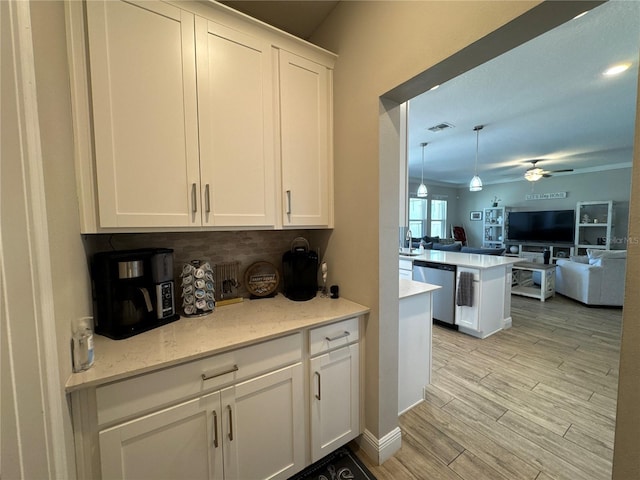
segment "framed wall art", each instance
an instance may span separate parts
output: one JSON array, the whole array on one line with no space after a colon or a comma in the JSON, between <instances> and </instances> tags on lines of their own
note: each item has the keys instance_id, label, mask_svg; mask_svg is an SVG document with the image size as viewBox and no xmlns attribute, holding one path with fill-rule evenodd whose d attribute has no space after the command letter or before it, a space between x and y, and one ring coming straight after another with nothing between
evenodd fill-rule
<instances>
[{"instance_id":1,"label":"framed wall art","mask_svg":"<svg viewBox=\"0 0 640 480\"><path fill-rule=\"evenodd\" d=\"M471 211L470 214L470 220L474 221L478 221L482 220L482 211Z\"/></svg>"}]
</instances>

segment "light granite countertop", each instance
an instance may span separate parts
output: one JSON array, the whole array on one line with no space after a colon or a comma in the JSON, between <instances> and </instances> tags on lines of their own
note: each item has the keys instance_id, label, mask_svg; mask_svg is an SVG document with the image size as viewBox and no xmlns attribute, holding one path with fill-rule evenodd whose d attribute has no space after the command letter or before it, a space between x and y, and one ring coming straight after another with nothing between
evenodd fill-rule
<instances>
[{"instance_id":1,"label":"light granite countertop","mask_svg":"<svg viewBox=\"0 0 640 480\"><path fill-rule=\"evenodd\" d=\"M253 300L246 299L241 303L217 307L211 314L201 317L184 317L171 323L123 340L113 340L100 335L94 335L95 364L87 371L71 374L65 385L67 393L84 388L92 387L231 350L300 331L304 329L368 313L369 308L343 298L335 299L319 296L309 301L295 302L278 293L277 297Z\"/></svg>"},{"instance_id":2,"label":"light granite countertop","mask_svg":"<svg viewBox=\"0 0 640 480\"><path fill-rule=\"evenodd\" d=\"M443 287L440 286L401 278L399 280L399 298L401 299L420 294L427 293L434 291Z\"/></svg>"},{"instance_id":3,"label":"light granite countertop","mask_svg":"<svg viewBox=\"0 0 640 480\"><path fill-rule=\"evenodd\" d=\"M467 253L443 251L439 250L426 250L423 254L409 256L400 254L400 258L414 261L419 260L454 265L471 268L482 269L486 269L510 265L526 260L518 257L513 257Z\"/></svg>"}]
</instances>

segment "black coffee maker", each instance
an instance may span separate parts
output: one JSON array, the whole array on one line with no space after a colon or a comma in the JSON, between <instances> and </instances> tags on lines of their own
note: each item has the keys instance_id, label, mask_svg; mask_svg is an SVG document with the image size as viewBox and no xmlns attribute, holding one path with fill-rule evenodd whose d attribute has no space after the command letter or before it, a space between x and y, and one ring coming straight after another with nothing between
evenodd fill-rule
<instances>
[{"instance_id":1,"label":"black coffee maker","mask_svg":"<svg viewBox=\"0 0 640 480\"><path fill-rule=\"evenodd\" d=\"M95 332L114 339L126 338L179 319L175 309L175 301L173 275L173 250L164 248L101 252L93 256L91 270L93 287Z\"/></svg>"},{"instance_id":2,"label":"black coffee maker","mask_svg":"<svg viewBox=\"0 0 640 480\"><path fill-rule=\"evenodd\" d=\"M310 251L308 241L302 237L298 237L293 240L290 250L284 253L282 261L283 267L284 291L284 295L291 300L298 301L304 301L309 300L315 297L318 291L318 252Z\"/></svg>"}]
</instances>

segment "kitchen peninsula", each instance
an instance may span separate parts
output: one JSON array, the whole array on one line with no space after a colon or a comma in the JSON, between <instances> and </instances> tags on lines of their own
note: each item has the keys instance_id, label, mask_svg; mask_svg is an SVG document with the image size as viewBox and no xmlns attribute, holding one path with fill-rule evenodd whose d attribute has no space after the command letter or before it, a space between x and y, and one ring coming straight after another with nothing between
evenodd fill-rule
<instances>
[{"instance_id":1,"label":"kitchen peninsula","mask_svg":"<svg viewBox=\"0 0 640 480\"><path fill-rule=\"evenodd\" d=\"M436 294L440 295L438 300L452 311L452 323L458 326L459 331L482 339L500 330L511 327L511 300L512 264L524 260L516 257L511 257L431 250L427 250L423 253L408 255L400 253L400 265L406 267L408 260L414 265L414 279L416 279L416 266L421 265L431 265L437 269L442 268L450 272L451 278L450 288L444 285L442 291L434 293L434 303ZM472 296L468 305L456 305L456 293L462 272L468 272L473 278ZM427 283L439 283L433 281Z\"/></svg>"},{"instance_id":2,"label":"kitchen peninsula","mask_svg":"<svg viewBox=\"0 0 640 480\"><path fill-rule=\"evenodd\" d=\"M271 298L251 300L218 308L207 316L185 318L123 340L115 340L95 335L95 364L89 370L71 375L65 386L71 400L78 478L220 478L223 470L226 478L287 478L362 433L363 424L361 358L364 349L360 347L368 308L343 298L333 299L319 296L306 302L294 302L281 295Z\"/></svg>"}]
</instances>

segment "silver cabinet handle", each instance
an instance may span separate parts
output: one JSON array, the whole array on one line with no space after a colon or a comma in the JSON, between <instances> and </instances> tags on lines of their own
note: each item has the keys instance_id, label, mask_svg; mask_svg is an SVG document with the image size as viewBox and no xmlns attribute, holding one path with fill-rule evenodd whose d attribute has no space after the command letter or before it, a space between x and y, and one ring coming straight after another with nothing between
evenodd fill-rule
<instances>
[{"instance_id":1,"label":"silver cabinet handle","mask_svg":"<svg viewBox=\"0 0 640 480\"><path fill-rule=\"evenodd\" d=\"M232 373L239 370L237 369L239 369L237 365L233 365L233 366L222 371L212 372L206 372L201 374L201 377L202 381L208 380L211 379L228 374L228 373Z\"/></svg>"},{"instance_id":2,"label":"silver cabinet handle","mask_svg":"<svg viewBox=\"0 0 640 480\"><path fill-rule=\"evenodd\" d=\"M286 214L289 215L291 214L291 190L286 190L287 202L287 209Z\"/></svg>"},{"instance_id":3,"label":"silver cabinet handle","mask_svg":"<svg viewBox=\"0 0 640 480\"><path fill-rule=\"evenodd\" d=\"M229 430L228 437L230 441L233 441L233 418L232 409L230 405L227 405L228 412L229 418Z\"/></svg>"},{"instance_id":4,"label":"silver cabinet handle","mask_svg":"<svg viewBox=\"0 0 640 480\"><path fill-rule=\"evenodd\" d=\"M320 373L316 371L316 372L313 373L316 375L317 379L317 389L318 393L314 395L317 400L321 400L321 377Z\"/></svg>"},{"instance_id":5,"label":"silver cabinet handle","mask_svg":"<svg viewBox=\"0 0 640 480\"><path fill-rule=\"evenodd\" d=\"M206 213L210 213L211 209L210 208L210 188L209 184L206 184L205 189L205 209Z\"/></svg>"},{"instance_id":6,"label":"silver cabinet handle","mask_svg":"<svg viewBox=\"0 0 640 480\"><path fill-rule=\"evenodd\" d=\"M217 414L215 410L212 411L213 418L213 422L214 438L213 442L214 448L218 448L219 443L218 442L218 429Z\"/></svg>"},{"instance_id":7,"label":"silver cabinet handle","mask_svg":"<svg viewBox=\"0 0 640 480\"><path fill-rule=\"evenodd\" d=\"M193 183L192 186L191 191L192 209L192 213L196 213L197 211L197 204L196 187L196 183Z\"/></svg>"},{"instance_id":8,"label":"silver cabinet handle","mask_svg":"<svg viewBox=\"0 0 640 480\"><path fill-rule=\"evenodd\" d=\"M351 334L350 333L349 331L344 331L344 332L333 337L325 337L325 339L329 342L337 340L342 338L347 337Z\"/></svg>"}]
</instances>

